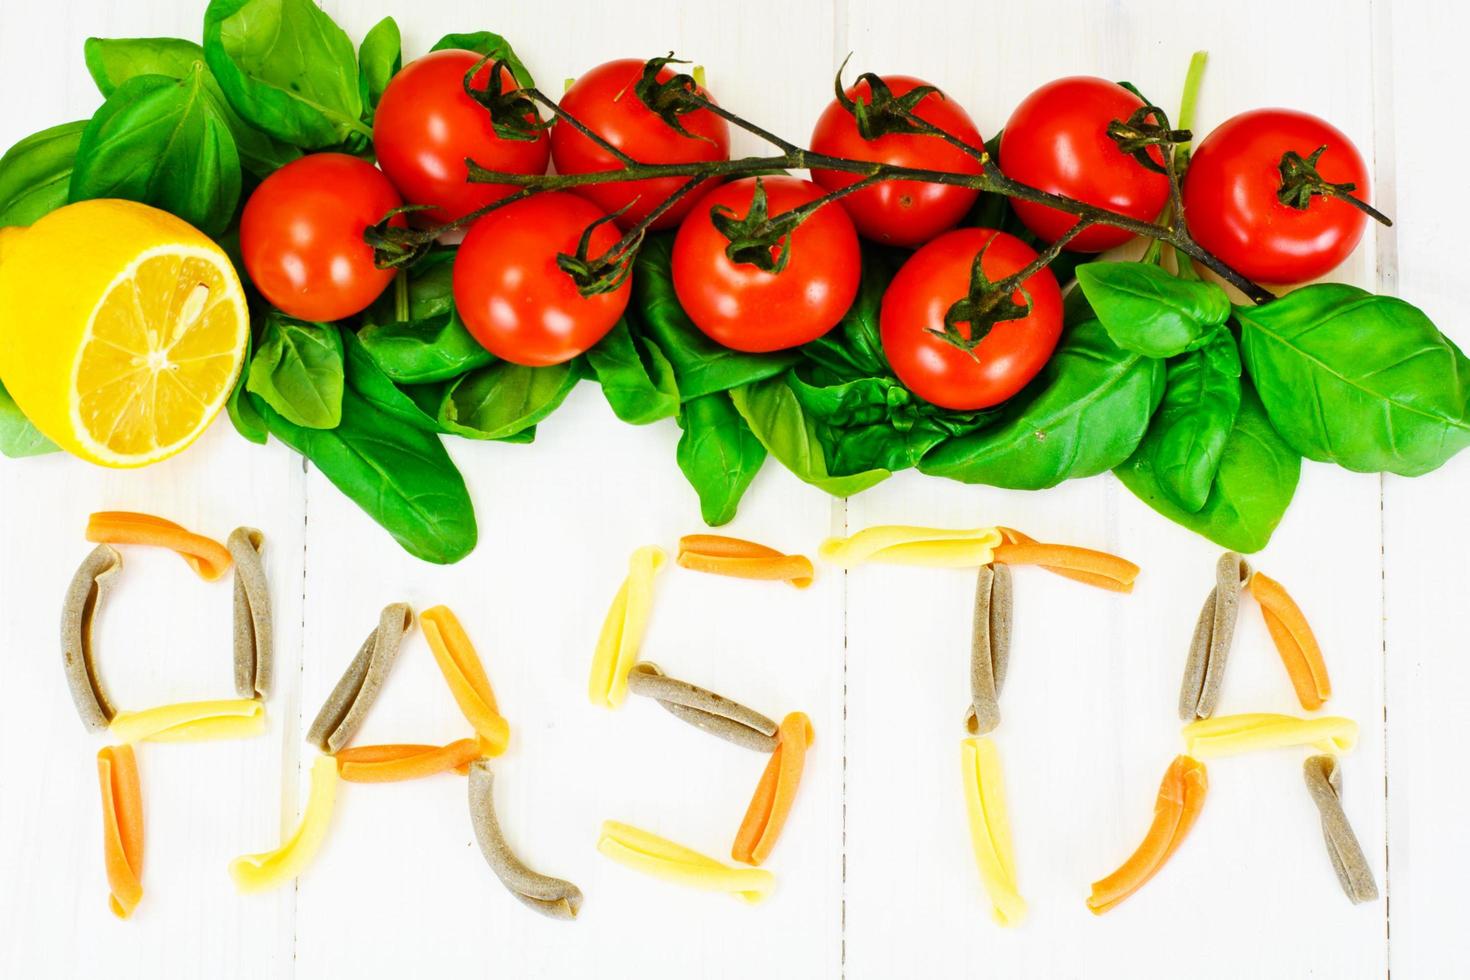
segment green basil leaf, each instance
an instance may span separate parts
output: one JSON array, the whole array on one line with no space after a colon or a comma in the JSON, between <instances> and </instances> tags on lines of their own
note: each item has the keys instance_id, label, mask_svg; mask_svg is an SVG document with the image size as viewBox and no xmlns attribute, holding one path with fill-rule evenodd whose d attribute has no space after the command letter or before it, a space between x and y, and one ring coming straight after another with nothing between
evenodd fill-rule
<instances>
[{"instance_id":1,"label":"green basil leaf","mask_svg":"<svg viewBox=\"0 0 1470 980\"><path fill-rule=\"evenodd\" d=\"M365 325L356 335L384 373L397 383L414 384L446 380L495 362L495 358L472 337L453 311L426 319Z\"/></svg>"},{"instance_id":2,"label":"green basil leaf","mask_svg":"<svg viewBox=\"0 0 1470 980\"><path fill-rule=\"evenodd\" d=\"M1213 328L1226 322L1232 309L1226 292L1213 282L1178 279L1155 264L1140 262L1090 262L1077 269L1078 284L1104 328L1119 347L1152 357L1173 357L1207 340Z\"/></svg>"},{"instance_id":3,"label":"green basil leaf","mask_svg":"<svg viewBox=\"0 0 1470 980\"><path fill-rule=\"evenodd\" d=\"M1239 409L1206 502L1195 512L1179 507L1162 487L1152 454L1139 452L1116 470L1116 474L1126 487L1156 512L1228 549L1248 554L1264 549L1292 499L1299 479L1301 459L1277 434L1252 386L1243 382Z\"/></svg>"},{"instance_id":4,"label":"green basil leaf","mask_svg":"<svg viewBox=\"0 0 1470 980\"><path fill-rule=\"evenodd\" d=\"M762 445L779 461L798 478L835 496L851 496L881 482L891 474L888 470L879 468L843 475L834 475L829 468L827 457L813 420L804 410L784 376L756 381L731 390L730 397L735 407Z\"/></svg>"},{"instance_id":5,"label":"green basil leaf","mask_svg":"<svg viewBox=\"0 0 1470 980\"><path fill-rule=\"evenodd\" d=\"M848 311L834 328L821 337L802 346L801 355L844 379L875 376L892 377L892 372L882 349L879 322L882 298L887 287L908 252L865 245L863 252L862 275L858 294Z\"/></svg>"},{"instance_id":6,"label":"green basil leaf","mask_svg":"<svg viewBox=\"0 0 1470 980\"><path fill-rule=\"evenodd\" d=\"M571 363L533 368L502 361L468 373L450 385L439 408L438 421L449 431L474 439L499 440L518 435L548 416L559 406L579 380L578 372Z\"/></svg>"},{"instance_id":7,"label":"green basil leaf","mask_svg":"<svg viewBox=\"0 0 1470 980\"><path fill-rule=\"evenodd\" d=\"M736 514L740 500L767 457L767 451L735 408L728 393L719 392L685 402L677 419L682 431L676 452L677 464L699 497L702 518L710 527L728 523Z\"/></svg>"},{"instance_id":8,"label":"green basil leaf","mask_svg":"<svg viewBox=\"0 0 1470 980\"><path fill-rule=\"evenodd\" d=\"M253 337L248 332L246 354L242 369L237 377L226 406L227 412L232 423L237 432L248 441L263 445L267 443L269 438L269 431L264 418L256 408L254 399L247 396L246 385L253 356Z\"/></svg>"},{"instance_id":9,"label":"green basil leaf","mask_svg":"<svg viewBox=\"0 0 1470 980\"><path fill-rule=\"evenodd\" d=\"M922 473L1012 489L1045 489L1068 479L1092 476L1117 466L1132 454L1143 437L1165 386L1164 362L1118 348L1098 321L1089 321L1068 329L1052 358L1032 383L1004 407L998 423L992 428L951 439L932 450L917 465Z\"/></svg>"},{"instance_id":10,"label":"green basil leaf","mask_svg":"<svg viewBox=\"0 0 1470 980\"><path fill-rule=\"evenodd\" d=\"M24 414L5 388L0 383L0 453L11 458L23 458L56 452L60 449L37 429Z\"/></svg>"},{"instance_id":11,"label":"green basil leaf","mask_svg":"<svg viewBox=\"0 0 1470 980\"><path fill-rule=\"evenodd\" d=\"M431 52L448 49L468 50L503 61L521 87L526 89L535 85L534 79L506 39L495 33L482 31L467 33L451 33L444 36L432 46Z\"/></svg>"},{"instance_id":12,"label":"green basil leaf","mask_svg":"<svg viewBox=\"0 0 1470 980\"><path fill-rule=\"evenodd\" d=\"M402 68L401 34L395 20L390 16L383 19L368 32L361 43L358 54L359 85L364 105L370 109L375 109L391 78Z\"/></svg>"},{"instance_id":13,"label":"green basil leaf","mask_svg":"<svg viewBox=\"0 0 1470 980\"><path fill-rule=\"evenodd\" d=\"M630 424L641 425L677 415L679 411L680 397L671 364L655 344L644 337L634 337L627 327L626 320L620 319L606 336L586 353L586 358L617 418Z\"/></svg>"},{"instance_id":14,"label":"green basil leaf","mask_svg":"<svg viewBox=\"0 0 1470 980\"><path fill-rule=\"evenodd\" d=\"M82 135L69 187L69 199L122 198L161 207L211 235L221 233L232 220L241 192L241 168L235 143L217 100L208 91L202 66L196 66L185 79L173 79L159 75L136 76L117 88L90 121Z\"/></svg>"},{"instance_id":15,"label":"green basil leaf","mask_svg":"<svg viewBox=\"0 0 1470 980\"><path fill-rule=\"evenodd\" d=\"M46 214L67 203L74 159L88 121L77 121L56 126L31 135L17 142L0 159L0 228L11 226L28 226Z\"/></svg>"},{"instance_id":16,"label":"green basil leaf","mask_svg":"<svg viewBox=\"0 0 1470 980\"><path fill-rule=\"evenodd\" d=\"M1272 423L1296 452L1315 460L1335 462L1349 470L1415 476L1434 470L1470 443L1470 360L1417 308L1397 298L1374 295L1353 286L1325 282L1303 287L1257 308L1237 308L1245 361Z\"/></svg>"},{"instance_id":17,"label":"green basil leaf","mask_svg":"<svg viewBox=\"0 0 1470 980\"><path fill-rule=\"evenodd\" d=\"M341 331L336 325L306 322L272 311L266 318L257 350L251 361L246 387L293 424L308 428L331 429L341 422L344 385L344 351Z\"/></svg>"},{"instance_id":18,"label":"green basil leaf","mask_svg":"<svg viewBox=\"0 0 1470 980\"><path fill-rule=\"evenodd\" d=\"M210 0L204 16L204 53L209 66L235 111L258 129L301 148L314 149L338 145L354 137L370 141L371 129L362 123L363 105L352 41L313 0Z\"/></svg>"},{"instance_id":19,"label":"green basil leaf","mask_svg":"<svg viewBox=\"0 0 1470 980\"><path fill-rule=\"evenodd\" d=\"M432 401L432 410L421 406L412 396L401 389L382 371L361 342L350 330L341 334L345 350L346 381L349 388L384 414L425 431L436 432L444 431L436 416L439 399Z\"/></svg>"},{"instance_id":20,"label":"green basil leaf","mask_svg":"<svg viewBox=\"0 0 1470 980\"><path fill-rule=\"evenodd\" d=\"M1227 329L1217 327L1209 346L1182 355L1169 363L1164 396L1146 435L1134 456L1148 456L1158 485L1176 505L1192 512L1199 511L1206 503L1238 413L1241 397L1241 368L1236 342Z\"/></svg>"},{"instance_id":21,"label":"green basil leaf","mask_svg":"<svg viewBox=\"0 0 1470 980\"><path fill-rule=\"evenodd\" d=\"M262 401L255 402L272 434L311 461L340 490L393 536L409 554L431 563L451 564L471 553L478 539L474 512L464 480L437 435L406 425L383 413L352 391L344 393L341 424L333 430L295 426Z\"/></svg>"},{"instance_id":22,"label":"green basil leaf","mask_svg":"<svg viewBox=\"0 0 1470 980\"><path fill-rule=\"evenodd\" d=\"M715 342L698 329L680 306L673 287L671 267L672 234L649 236L636 258L632 297L627 315L631 329L652 339L673 366L678 391L683 399L692 399L784 373L800 357L796 351L755 354L734 351Z\"/></svg>"}]
</instances>

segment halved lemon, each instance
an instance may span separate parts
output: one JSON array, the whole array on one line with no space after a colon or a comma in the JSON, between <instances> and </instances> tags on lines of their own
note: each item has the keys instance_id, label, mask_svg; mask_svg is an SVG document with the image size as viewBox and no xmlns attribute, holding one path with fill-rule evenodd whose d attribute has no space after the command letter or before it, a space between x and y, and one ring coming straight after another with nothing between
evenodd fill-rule
<instances>
[{"instance_id":1,"label":"halved lemon","mask_svg":"<svg viewBox=\"0 0 1470 980\"><path fill-rule=\"evenodd\" d=\"M74 203L49 214L21 233L8 237L0 257L0 378L20 408L45 435L77 456L111 467L141 466L174 455L197 438L225 405L243 363L249 328L248 310L240 281L227 255L208 237L167 212L127 201L101 200Z\"/></svg>"}]
</instances>

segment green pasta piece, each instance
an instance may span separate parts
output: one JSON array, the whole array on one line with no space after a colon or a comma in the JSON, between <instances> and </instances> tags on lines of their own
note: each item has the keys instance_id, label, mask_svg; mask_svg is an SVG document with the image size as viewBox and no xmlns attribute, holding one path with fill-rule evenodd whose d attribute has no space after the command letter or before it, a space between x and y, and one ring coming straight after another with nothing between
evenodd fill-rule
<instances>
[{"instance_id":1,"label":"green pasta piece","mask_svg":"<svg viewBox=\"0 0 1470 980\"><path fill-rule=\"evenodd\" d=\"M92 644L92 637L95 615L109 580L121 567L121 556L110 545L100 544L86 557L72 578L65 595L61 619L61 644L64 668L71 696L84 725L90 731L105 731L117 711L108 698L97 669Z\"/></svg>"},{"instance_id":2,"label":"green pasta piece","mask_svg":"<svg viewBox=\"0 0 1470 980\"><path fill-rule=\"evenodd\" d=\"M326 753L334 753L347 745L364 719L396 659L404 633L411 625L413 616L411 608L405 602L387 605L382 611L378 626L371 632L321 708L308 732L308 741Z\"/></svg>"},{"instance_id":3,"label":"green pasta piece","mask_svg":"<svg viewBox=\"0 0 1470 980\"><path fill-rule=\"evenodd\" d=\"M965 722L966 730L975 736L992 732L1000 723L998 699L1005 678L1010 646L1013 600L1011 570L1003 563L979 566L973 613L971 663L971 704L967 711Z\"/></svg>"},{"instance_id":4,"label":"green pasta piece","mask_svg":"<svg viewBox=\"0 0 1470 980\"><path fill-rule=\"evenodd\" d=\"M1203 605L1192 637L1180 694L1178 709L1181 720L1190 721L1211 717L1218 702L1238 615L1239 595L1242 587L1251 577L1251 567L1243 557L1234 552L1227 552L1216 563L1216 582Z\"/></svg>"},{"instance_id":5,"label":"green pasta piece","mask_svg":"<svg viewBox=\"0 0 1470 980\"><path fill-rule=\"evenodd\" d=\"M1342 780L1337 758L1330 755L1318 755L1308 758L1304 765L1304 776L1308 790L1319 811L1324 839L1333 868L1344 892L1354 905L1378 899L1376 881L1343 809L1341 801Z\"/></svg>"},{"instance_id":6,"label":"green pasta piece","mask_svg":"<svg viewBox=\"0 0 1470 980\"><path fill-rule=\"evenodd\" d=\"M232 532L226 542L234 566L233 601L233 648L235 689L240 698L264 698L268 697L273 677L273 628L269 588L261 556L264 540L263 533L254 528L240 527Z\"/></svg>"},{"instance_id":7,"label":"green pasta piece","mask_svg":"<svg viewBox=\"0 0 1470 980\"><path fill-rule=\"evenodd\" d=\"M530 869L516 856L505 840L495 812L493 798L493 774L487 761L481 760L471 763L468 782L469 805L473 829L482 854L495 875L515 897L530 908L554 919L575 919L584 900L581 891L571 882L541 874Z\"/></svg>"},{"instance_id":8,"label":"green pasta piece","mask_svg":"<svg viewBox=\"0 0 1470 980\"><path fill-rule=\"evenodd\" d=\"M684 681L669 677L655 663L642 662L635 664L628 677L628 691L654 699L670 713L693 726L736 744L762 752L773 752L777 744L777 723L756 711L729 699Z\"/></svg>"}]
</instances>

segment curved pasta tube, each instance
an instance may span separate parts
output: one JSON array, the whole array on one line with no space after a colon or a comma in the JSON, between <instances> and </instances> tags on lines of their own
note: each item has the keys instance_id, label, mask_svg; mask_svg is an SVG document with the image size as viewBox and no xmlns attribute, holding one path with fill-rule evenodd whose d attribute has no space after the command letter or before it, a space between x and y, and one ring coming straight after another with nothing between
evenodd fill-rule
<instances>
[{"instance_id":1,"label":"curved pasta tube","mask_svg":"<svg viewBox=\"0 0 1470 980\"><path fill-rule=\"evenodd\" d=\"M481 660L458 619L450 609L441 605L420 613L419 622L434 657L454 699L467 719L476 730L482 745L481 754L494 756L504 752L509 738L509 725L499 711L495 697Z\"/></svg>"},{"instance_id":2,"label":"curved pasta tube","mask_svg":"<svg viewBox=\"0 0 1470 980\"><path fill-rule=\"evenodd\" d=\"M93 630L95 615L111 579L121 569L121 557L115 549L103 544L94 549L81 563L69 584L63 603L60 637L64 670L72 699L85 726L92 731L104 731L116 714L98 672L93 649Z\"/></svg>"},{"instance_id":3,"label":"curved pasta tube","mask_svg":"<svg viewBox=\"0 0 1470 980\"><path fill-rule=\"evenodd\" d=\"M775 876L764 869L731 867L693 850L627 824L609 820L603 823L597 845L600 852L619 863L648 875L692 888L730 893L749 903L760 902L775 889Z\"/></svg>"},{"instance_id":4,"label":"curved pasta tube","mask_svg":"<svg viewBox=\"0 0 1470 980\"><path fill-rule=\"evenodd\" d=\"M1000 758L992 739L984 737L964 739L961 744L962 775L972 844L981 879L992 904L992 916L1001 926L1015 926L1025 918L1027 906L1018 889Z\"/></svg>"},{"instance_id":5,"label":"curved pasta tube","mask_svg":"<svg viewBox=\"0 0 1470 980\"><path fill-rule=\"evenodd\" d=\"M807 716L800 712L792 712L783 719L777 735L778 744L764 770L732 846L731 856L735 860L752 865L762 864L773 849L791 809L803 774L805 754L813 739L813 729Z\"/></svg>"},{"instance_id":6,"label":"curved pasta tube","mask_svg":"<svg viewBox=\"0 0 1470 980\"><path fill-rule=\"evenodd\" d=\"M1008 663L1012 617L1012 579L1008 566L998 563L979 567L972 621L971 679L971 705L967 711L965 724L968 731L975 735L987 734L999 726L1000 718L998 699Z\"/></svg>"},{"instance_id":7,"label":"curved pasta tube","mask_svg":"<svg viewBox=\"0 0 1470 980\"><path fill-rule=\"evenodd\" d=\"M819 546L819 556L845 569L868 562L960 568L989 564L994 558L994 549L1003 542L997 528L951 529L898 525L881 525L865 529L845 538L829 538Z\"/></svg>"},{"instance_id":8,"label":"curved pasta tube","mask_svg":"<svg viewBox=\"0 0 1470 980\"><path fill-rule=\"evenodd\" d=\"M1304 765L1304 777L1309 792L1319 812L1324 838L1332 865L1343 891L1354 904L1377 900L1378 891L1374 877L1343 809L1341 801L1342 781L1338 759L1329 755L1318 755L1307 759Z\"/></svg>"},{"instance_id":9,"label":"curved pasta tube","mask_svg":"<svg viewBox=\"0 0 1470 980\"><path fill-rule=\"evenodd\" d=\"M1260 606L1266 625L1290 678L1303 710L1318 710L1331 696L1331 684L1320 646L1307 620L1296 603L1278 582L1258 572L1250 580L1249 590Z\"/></svg>"},{"instance_id":10,"label":"curved pasta tube","mask_svg":"<svg viewBox=\"0 0 1470 980\"><path fill-rule=\"evenodd\" d=\"M231 564L231 553L217 541L189 531L177 523L151 515L136 512L106 511L91 514L84 534L87 540L98 543L144 545L162 547L175 551L198 575L207 580L217 580Z\"/></svg>"},{"instance_id":11,"label":"curved pasta tube","mask_svg":"<svg viewBox=\"0 0 1470 980\"><path fill-rule=\"evenodd\" d=\"M199 741L246 738L261 735L265 730L265 710L262 702L252 699L221 699L171 704L135 712L119 712L108 727L112 736L123 744L144 741L162 742Z\"/></svg>"},{"instance_id":12,"label":"curved pasta tube","mask_svg":"<svg viewBox=\"0 0 1470 980\"><path fill-rule=\"evenodd\" d=\"M269 587L261 555L264 543L263 533L253 528L241 527L234 530L225 543L234 564L233 603L233 647L235 688L238 696L265 698L269 693L273 677L273 627Z\"/></svg>"},{"instance_id":13,"label":"curved pasta tube","mask_svg":"<svg viewBox=\"0 0 1470 980\"><path fill-rule=\"evenodd\" d=\"M1173 760L1161 783L1156 802L1153 822L1143 841L1132 855L1112 874L1094 883L1086 905L1097 916L1109 911L1139 889L1157 873L1183 842L1201 810L1208 785L1206 769L1198 760L1182 754Z\"/></svg>"},{"instance_id":14,"label":"curved pasta tube","mask_svg":"<svg viewBox=\"0 0 1470 980\"><path fill-rule=\"evenodd\" d=\"M97 753L97 766L102 802L104 856L110 891L109 907L118 918L127 919L142 899L141 878L144 848L144 830L141 789L135 756L131 746L106 746Z\"/></svg>"},{"instance_id":15,"label":"curved pasta tube","mask_svg":"<svg viewBox=\"0 0 1470 980\"><path fill-rule=\"evenodd\" d=\"M1252 571L1247 561L1235 552L1226 552L1216 564L1216 580L1203 605L1192 637L1177 710L1182 721L1211 717L1217 704L1236 625L1241 587L1251 579Z\"/></svg>"},{"instance_id":16,"label":"curved pasta tube","mask_svg":"<svg viewBox=\"0 0 1470 980\"><path fill-rule=\"evenodd\" d=\"M298 877L316 854L325 838L335 800L338 777L336 760L328 755L320 755L311 768L309 795L301 820L293 834L276 850L237 857L230 863L229 870L239 892L246 893L270 889Z\"/></svg>"},{"instance_id":17,"label":"curved pasta tube","mask_svg":"<svg viewBox=\"0 0 1470 980\"><path fill-rule=\"evenodd\" d=\"M1331 716L1312 718L1302 718L1279 714L1253 713L1232 715L1200 720L1185 725L1182 732L1188 754L1200 758L1219 757L1266 749L1303 745L1309 745L1322 752L1337 753L1351 751L1357 743L1358 724L1349 718Z\"/></svg>"},{"instance_id":18,"label":"curved pasta tube","mask_svg":"<svg viewBox=\"0 0 1470 980\"><path fill-rule=\"evenodd\" d=\"M368 636L319 711L308 732L307 741L324 751L335 752L347 745L365 718L397 658L403 636L412 623L413 613L406 603L393 603L381 610L379 624Z\"/></svg>"},{"instance_id":19,"label":"curved pasta tube","mask_svg":"<svg viewBox=\"0 0 1470 980\"><path fill-rule=\"evenodd\" d=\"M727 536L711 534L684 535L680 540L676 561L681 567L696 571L741 578L786 581L797 588L804 589L812 584L814 573L811 561L803 555L789 555L757 543Z\"/></svg>"},{"instance_id":20,"label":"curved pasta tube","mask_svg":"<svg viewBox=\"0 0 1470 980\"><path fill-rule=\"evenodd\" d=\"M469 773L469 803L473 828L482 854L492 871L505 887L522 903L548 917L559 919L575 919L584 900L581 891L571 882L534 872L516 856L505 840L496 815L493 800L493 775L487 762L477 761L471 765Z\"/></svg>"},{"instance_id":21,"label":"curved pasta tube","mask_svg":"<svg viewBox=\"0 0 1470 980\"><path fill-rule=\"evenodd\" d=\"M736 744L762 752L773 752L777 746L778 724L752 709L702 688L668 676L657 665L650 662L639 662L634 665L628 676L629 692L654 699L674 716L696 727Z\"/></svg>"},{"instance_id":22,"label":"curved pasta tube","mask_svg":"<svg viewBox=\"0 0 1470 980\"><path fill-rule=\"evenodd\" d=\"M653 579L668 559L665 552L656 546L644 546L635 550L629 559L628 572L608 611L595 648L589 680L589 698L594 705L612 708L618 708L626 698L628 674L636 660L651 610Z\"/></svg>"},{"instance_id":23,"label":"curved pasta tube","mask_svg":"<svg viewBox=\"0 0 1470 980\"><path fill-rule=\"evenodd\" d=\"M995 549L995 560L1000 563L1015 565L1036 565L1063 577L1110 591L1130 593L1140 569L1137 565L1120 557L1100 551L1068 545L1042 543L1013 528L999 527L998 531L1004 542Z\"/></svg>"},{"instance_id":24,"label":"curved pasta tube","mask_svg":"<svg viewBox=\"0 0 1470 980\"><path fill-rule=\"evenodd\" d=\"M469 765L481 756L482 746L479 740L466 738L441 746L402 744L375 745L347 748L335 754L340 779L351 782L391 782L422 778L452 769L466 774Z\"/></svg>"}]
</instances>

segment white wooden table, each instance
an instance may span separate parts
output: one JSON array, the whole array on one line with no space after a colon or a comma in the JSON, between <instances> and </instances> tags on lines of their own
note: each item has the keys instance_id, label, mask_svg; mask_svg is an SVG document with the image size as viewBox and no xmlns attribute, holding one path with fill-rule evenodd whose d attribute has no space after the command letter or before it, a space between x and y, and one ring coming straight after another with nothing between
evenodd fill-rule
<instances>
[{"instance_id":1,"label":"white wooden table","mask_svg":"<svg viewBox=\"0 0 1470 980\"><path fill-rule=\"evenodd\" d=\"M1155 516L1108 475L1036 495L977 488L904 474L851 501L833 501L767 463L731 532L809 553L826 534L882 522L1015 525L1043 538L1120 551L1145 568L1133 596L1104 595L1030 569L1017 572L1017 640L1000 733L1027 923L1011 932L993 925L969 849L959 775L971 574L885 567L823 573L810 591L665 572L644 656L769 713L806 710L817 733L798 803L770 865L780 890L759 908L641 878L595 853L599 822L619 818L723 856L763 761L676 723L647 701L610 713L589 707L583 691L592 641L630 549L698 529L697 502L674 465L675 425L631 428L616 421L594 385L583 385L529 447L449 441L475 495L482 544L450 569L415 562L288 449L245 444L222 419L194 450L144 472L108 472L56 457L0 465L0 976L225 977L299 976L1162 977L1463 977L1470 790L1459 751L1470 668L1470 455L1414 482L1306 464L1296 500L1258 566L1289 585L1319 631L1337 693L1329 708L1361 722L1361 743L1345 762L1345 804L1387 898L1353 908L1336 885L1292 751L1213 762L1208 803L1186 847L1145 891L1100 920L1083 907L1089 882L1114 868L1145 831L1162 769L1179 748L1174 702L1186 643L1219 549ZM1009 4L993 0L748 0L740 4L647 0L622 5L333 0L326 5L356 39L387 12L397 15L411 56L447 31L501 31L548 88L607 58L675 51L700 61L723 104L800 139L829 98L836 64L924 75L963 102L988 135L1035 85L1069 72L1130 79L1171 106L1193 49L1211 51L1198 132L1247 107L1284 104L1321 114L1346 130L1373 163L1377 201L1399 224L1367 239L1340 276L1415 301L1465 346L1465 224L1463 99L1470 18L1460 6L1397 0ZM266 530L281 662L268 736L247 742L151 747L140 754L147 822L146 899L133 921L116 922L106 909L94 751L69 702L56 649L56 611L92 509L156 511L217 537L244 522ZM577 882L588 896L579 922L555 923L528 913L490 876L473 843L460 779L342 788L328 843L296 887L240 898L225 872L233 855L272 848L296 820L311 756L303 730L384 603L453 606L482 652L514 737L495 784L506 834L532 866ZM108 678L120 703L137 706L230 694L228 584L201 585L175 556L132 551L99 633ZM198 36L203 0L0 0L0 144L94 110L98 100L80 56L85 36ZM467 730L416 633L361 736L364 741L449 741ZM1259 617L1244 615L1220 710L1298 710Z\"/></svg>"}]
</instances>

